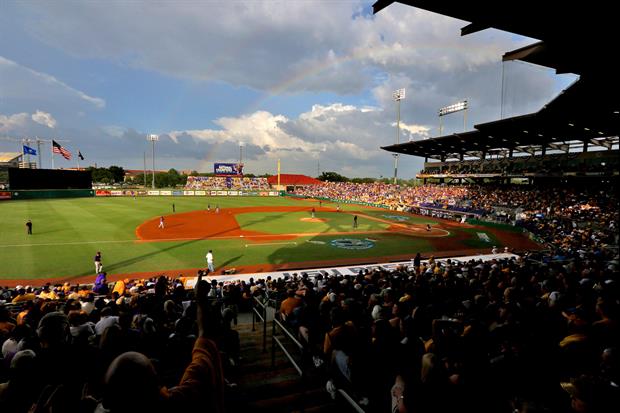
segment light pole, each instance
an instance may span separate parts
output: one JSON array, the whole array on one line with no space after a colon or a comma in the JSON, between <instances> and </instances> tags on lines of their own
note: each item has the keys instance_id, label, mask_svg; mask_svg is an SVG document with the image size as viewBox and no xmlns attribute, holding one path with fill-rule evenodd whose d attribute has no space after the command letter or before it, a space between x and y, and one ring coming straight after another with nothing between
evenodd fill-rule
<instances>
[{"instance_id":1,"label":"light pole","mask_svg":"<svg viewBox=\"0 0 620 413\"><path fill-rule=\"evenodd\" d=\"M464 100L445 107L439 109L438 114L440 122L439 129L439 136L442 136L443 125L442 121L443 117L449 114L461 111L464 111L463 122L463 131L465 131L466 127L467 112L468 106L468 100Z\"/></svg>"},{"instance_id":2,"label":"light pole","mask_svg":"<svg viewBox=\"0 0 620 413\"><path fill-rule=\"evenodd\" d=\"M148 135L147 136L147 140L152 142L152 189L155 189L155 142L159 140L159 139L158 135L154 134L150 134Z\"/></svg>"},{"instance_id":3,"label":"light pole","mask_svg":"<svg viewBox=\"0 0 620 413\"><path fill-rule=\"evenodd\" d=\"M405 93L405 88L401 88L393 92L393 98L397 103L397 125L396 144L399 144L400 126L400 101L404 99L406 94ZM393 154L394 158L394 184L397 183L398 153Z\"/></svg>"}]
</instances>

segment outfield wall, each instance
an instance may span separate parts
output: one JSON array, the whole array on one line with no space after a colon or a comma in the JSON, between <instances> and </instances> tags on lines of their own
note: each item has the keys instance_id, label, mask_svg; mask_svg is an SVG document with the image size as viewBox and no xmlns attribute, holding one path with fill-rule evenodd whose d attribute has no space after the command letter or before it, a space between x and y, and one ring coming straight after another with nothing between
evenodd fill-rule
<instances>
[{"instance_id":1,"label":"outfield wall","mask_svg":"<svg viewBox=\"0 0 620 413\"><path fill-rule=\"evenodd\" d=\"M25 199L44 199L67 198L72 198L91 197L95 196L95 191L91 189L73 189L61 190L57 189L55 190L25 190L3 191L0 194L0 199L10 199L14 200Z\"/></svg>"},{"instance_id":2,"label":"outfield wall","mask_svg":"<svg viewBox=\"0 0 620 413\"><path fill-rule=\"evenodd\" d=\"M118 197L151 196L231 196L235 197L239 196L268 197L282 196L282 192L278 191L250 191L228 190L146 190L143 189L139 190L95 190L95 196L100 197Z\"/></svg>"},{"instance_id":3,"label":"outfield wall","mask_svg":"<svg viewBox=\"0 0 620 413\"><path fill-rule=\"evenodd\" d=\"M208 191L206 190L106 190L80 189L78 190L32 190L0 191L0 200L39 199L68 198L89 197L108 197L163 196L228 196L235 197L239 196L250 197L275 197L283 195L283 191L249 191L227 190Z\"/></svg>"}]
</instances>

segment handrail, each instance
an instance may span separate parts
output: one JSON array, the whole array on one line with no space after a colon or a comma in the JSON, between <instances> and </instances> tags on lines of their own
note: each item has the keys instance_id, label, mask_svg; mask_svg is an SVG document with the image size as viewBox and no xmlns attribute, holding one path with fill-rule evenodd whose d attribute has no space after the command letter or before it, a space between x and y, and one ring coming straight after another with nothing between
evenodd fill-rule
<instances>
[{"instance_id":1,"label":"handrail","mask_svg":"<svg viewBox=\"0 0 620 413\"><path fill-rule=\"evenodd\" d=\"M361 413L366 413L359 405L359 404L354 401L347 392L341 389L337 389L338 393L340 393L343 397L356 412Z\"/></svg>"},{"instance_id":2,"label":"handrail","mask_svg":"<svg viewBox=\"0 0 620 413\"><path fill-rule=\"evenodd\" d=\"M280 339L276 335L276 327L279 327L294 344L303 352L305 348L277 318L277 313L274 317L272 325L272 368L276 367L275 366L276 344L284 353L286 357L293 366L303 380L305 377L304 373L302 369L290 353L285 347ZM338 393L341 394L345 401L358 413L366 413L353 399L344 389L337 389Z\"/></svg>"},{"instance_id":3,"label":"handrail","mask_svg":"<svg viewBox=\"0 0 620 413\"><path fill-rule=\"evenodd\" d=\"M280 340L275 336L274 335L273 339L278 345L288 359L296 370L297 370L298 374L303 377L303 372L302 370L292 356L286 349Z\"/></svg>"},{"instance_id":4,"label":"handrail","mask_svg":"<svg viewBox=\"0 0 620 413\"><path fill-rule=\"evenodd\" d=\"M300 350L304 350L304 346L295 338L281 322L274 317L274 321L286 334Z\"/></svg>"},{"instance_id":5,"label":"handrail","mask_svg":"<svg viewBox=\"0 0 620 413\"><path fill-rule=\"evenodd\" d=\"M256 309L255 305L252 306L252 331L255 331L255 327L256 317L262 320L263 328L263 353L267 352L267 305L261 303L258 297L253 297L253 303L255 304L258 303L262 308L262 314Z\"/></svg>"}]
</instances>

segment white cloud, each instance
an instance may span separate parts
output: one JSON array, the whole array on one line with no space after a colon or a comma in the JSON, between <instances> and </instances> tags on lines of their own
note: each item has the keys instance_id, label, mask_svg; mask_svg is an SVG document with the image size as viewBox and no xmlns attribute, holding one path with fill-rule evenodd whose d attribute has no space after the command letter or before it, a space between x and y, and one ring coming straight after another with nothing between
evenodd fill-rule
<instances>
[{"instance_id":1,"label":"white cloud","mask_svg":"<svg viewBox=\"0 0 620 413\"><path fill-rule=\"evenodd\" d=\"M38 110L33 114L31 115L31 119L35 122L48 127L52 129L56 127L57 122L51 114Z\"/></svg>"},{"instance_id":2,"label":"white cloud","mask_svg":"<svg viewBox=\"0 0 620 413\"><path fill-rule=\"evenodd\" d=\"M40 40L78 57L105 59L121 64L159 72L172 76L197 80L220 80L235 85L243 85L276 93L307 91L331 91L344 94L361 92L371 83L377 69L391 74L419 72L426 77L458 70L472 70L476 67L498 61L504 51L523 45L527 40L514 41L514 36L493 32L460 38L459 29L466 23L396 3L370 19L359 14L361 8L370 6L369 2L335 2L313 1L273 3L261 1L156 3L134 1L130 2L35 3L20 3L19 7L25 17L25 27Z\"/></svg>"},{"instance_id":3,"label":"white cloud","mask_svg":"<svg viewBox=\"0 0 620 413\"><path fill-rule=\"evenodd\" d=\"M419 139L426 139L430 137L429 133L431 128L427 126L411 124L407 124L403 122L400 122L400 127L401 131L405 131L415 136L410 136L410 139L418 140ZM392 125L396 126L396 122Z\"/></svg>"},{"instance_id":4,"label":"white cloud","mask_svg":"<svg viewBox=\"0 0 620 413\"><path fill-rule=\"evenodd\" d=\"M51 129L56 127L57 123L53 116L49 113L38 110L35 113L31 114L25 112L8 115L0 114L0 133L14 134L21 135L26 135L38 132L47 132L42 126Z\"/></svg>"},{"instance_id":5,"label":"white cloud","mask_svg":"<svg viewBox=\"0 0 620 413\"><path fill-rule=\"evenodd\" d=\"M102 129L107 135L114 137L119 138L123 136L127 130L128 129L121 126L115 125L106 125L108 126L103 126Z\"/></svg>"},{"instance_id":6,"label":"white cloud","mask_svg":"<svg viewBox=\"0 0 620 413\"><path fill-rule=\"evenodd\" d=\"M29 113L17 113L19 114L7 115L0 114L0 133L7 133L22 129L28 123L29 117Z\"/></svg>"},{"instance_id":7,"label":"white cloud","mask_svg":"<svg viewBox=\"0 0 620 413\"><path fill-rule=\"evenodd\" d=\"M197 121L194 112L177 118L199 126L177 126L157 144L170 164L201 157L212 160L235 160L239 140L247 143L248 162L258 172L273 170L274 158L282 157L299 172L311 173L319 160L327 170L352 171L349 175L385 175L391 164L391 156L378 147L394 143L396 108L391 92L406 87L408 98L401 103L401 141L434 136L438 108L464 98L470 100L469 124L498 119L502 82L501 53L528 44L529 40L491 30L460 38L459 29L466 23L395 3L376 16L366 17L359 10L369 7L372 1L304 1L279 2L249 1L178 2L13 2L8 10L25 37L37 47L56 53L60 61L66 52L90 68L93 60L103 62L78 83L56 71L57 78L0 57L0 88L6 113L23 112L0 117L0 128L25 130L40 127L29 114L40 109L55 115L69 139L90 141L97 156L118 160L120 146L129 160L136 152L139 165L146 142L143 135L123 123L134 115L139 125L145 113L137 110L141 98L127 90L110 89L110 97L120 106L139 103L126 111L98 111L100 125L88 130L90 111L106 108L106 101L68 85L88 84L85 79L119 75L125 79L148 70L165 76L145 76L145 85L171 87L171 77L191 81L173 83L187 88L197 82L224 83L222 100L231 99L230 86L247 86L267 97L298 94L285 115L259 109L243 115L231 115L212 120L207 113ZM540 107L553 93L554 79L550 76L532 76L522 66L506 71L504 113L517 114ZM456 116L444 123L444 134L456 127L462 131L462 122ZM171 116L164 104L148 121ZM402 167L420 162L401 158ZM300 102L310 109L297 115ZM217 125L207 129L201 120ZM103 139L113 143L99 148Z\"/></svg>"},{"instance_id":8,"label":"white cloud","mask_svg":"<svg viewBox=\"0 0 620 413\"><path fill-rule=\"evenodd\" d=\"M314 175L318 162L330 170L345 172L354 176L371 176L377 174L377 162L381 163L390 156L378 146L390 144L395 128L384 112L375 108L334 103L330 105L313 105L311 109L292 119L265 111L258 111L251 114L238 117L227 117L218 119L214 122L220 129L210 129L175 131L167 133L179 146L186 145L186 138L209 144L210 155L221 160L225 152L231 161L236 159L234 149L241 140L247 147L256 149L248 159L248 165L259 170L264 170L270 167L276 159L284 159L294 170ZM428 128L421 125L413 125L403 124L402 136L413 134L424 135ZM217 144L225 148L224 153L218 153Z\"/></svg>"},{"instance_id":9,"label":"white cloud","mask_svg":"<svg viewBox=\"0 0 620 413\"><path fill-rule=\"evenodd\" d=\"M27 99L33 101L50 102L55 102L59 101L63 102L72 101L76 104L76 100L80 104L87 103L95 108L100 109L104 108L106 104L104 100L100 98L91 96L66 84L55 77L32 69L21 65L13 61L0 56L0 87L4 99L22 100Z\"/></svg>"}]
</instances>

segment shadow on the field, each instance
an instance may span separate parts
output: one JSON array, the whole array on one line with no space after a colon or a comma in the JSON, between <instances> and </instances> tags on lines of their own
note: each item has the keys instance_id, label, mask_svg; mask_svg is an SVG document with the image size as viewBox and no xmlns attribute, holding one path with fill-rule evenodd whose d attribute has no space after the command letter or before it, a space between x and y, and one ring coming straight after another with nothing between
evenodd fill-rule
<instances>
[{"instance_id":1,"label":"shadow on the field","mask_svg":"<svg viewBox=\"0 0 620 413\"><path fill-rule=\"evenodd\" d=\"M234 262L238 259L242 257L242 255L237 255L239 256L233 257L220 264L218 264L218 270L220 271L224 269L225 267Z\"/></svg>"},{"instance_id":2,"label":"shadow on the field","mask_svg":"<svg viewBox=\"0 0 620 413\"><path fill-rule=\"evenodd\" d=\"M164 248L160 249L128 259L110 264L105 264L104 260L104 271L108 272L112 272L117 269L129 265L135 264L141 262L165 252L168 252L197 242L204 241L204 239L196 239L192 240L188 240L183 242L175 243ZM87 271L76 275L69 278L76 278L85 276L92 275L92 271ZM163 244L157 243L158 246ZM162 272L166 272L163 269ZM122 272L128 272L127 270Z\"/></svg>"},{"instance_id":3,"label":"shadow on the field","mask_svg":"<svg viewBox=\"0 0 620 413\"><path fill-rule=\"evenodd\" d=\"M318 261L331 259L356 257L362 259L365 254L361 251L338 249L330 245L330 241L339 238L365 239L368 235L365 230L369 230L369 221L362 216L358 216L358 229L353 228L353 216L362 214L359 210L343 210L339 212L332 206L338 205L324 202L322 208L317 208L315 218L327 218L322 224L323 231L317 231L317 235L307 238L303 237L297 239L297 245L275 249L266 259L270 264L299 263L303 267L304 261ZM347 216L350 221L344 221L340 219L334 219L334 214L341 216ZM309 217L312 212L308 209Z\"/></svg>"},{"instance_id":4,"label":"shadow on the field","mask_svg":"<svg viewBox=\"0 0 620 413\"><path fill-rule=\"evenodd\" d=\"M269 215L263 215L261 219L256 219L252 221L245 223L244 228L250 230L252 225L268 222L275 220L287 214L289 212L283 212L281 213L269 213Z\"/></svg>"}]
</instances>

